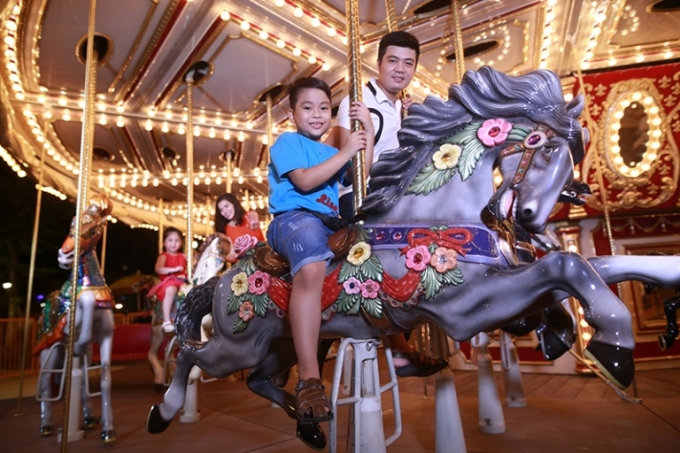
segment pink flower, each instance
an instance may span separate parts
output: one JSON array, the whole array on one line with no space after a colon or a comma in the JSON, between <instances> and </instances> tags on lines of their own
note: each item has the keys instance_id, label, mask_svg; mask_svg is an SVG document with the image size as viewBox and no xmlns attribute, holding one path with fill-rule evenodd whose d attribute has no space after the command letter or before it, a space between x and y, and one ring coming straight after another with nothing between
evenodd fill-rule
<instances>
[{"instance_id":1,"label":"pink flower","mask_svg":"<svg viewBox=\"0 0 680 453\"><path fill-rule=\"evenodd\" d=\"M343 283L343 287L345 291L348 295L358 294L361 290L360 285L362 284L359 280L354 277L350 277Z\"/></svg>"},{"instance_id":2,"label":"pink flower","mask_svg":"<svg viewBox=\"0 0 680 453\"><path fill-rule=\"evenodd\" d=\"M431 266L435 267L438 273L444 273L456 267L457 262L456 251L442 247L438 247L432 255L430 262Z\"/></svg>"},{"instance_id":3,"label":"pink flower","mask_svg":"<svg viewBox=\"0 0 680 453\"><path fill-rule=\"evenodd\" d=\"M254 305L249 301L245 301L239 308L239 312L238 317L244 322L248 322L255 316L254 309Z\"/></svg>"},{"instance_id":4,"label":"pink flower","mask_svg":"<svg viewBox=\"0 0 680 453\"><path fill-rule=\"evenodd\" d=\"M249 291L254 294L259 295L263 294L267 290L270 285L270 275L259 270L248 277Z\"/></svg>"},{"instance_id":5,"label":"pink flower","mask_svg":"<svg viewBox=\"0 0 680 453\"><path fill-rule=\"evenodd\" d=\"M361 284L361 293L364 298L372 299L377 297L380 287L379 283L369 279Z\"/></svg>"},{"instance_id":6,"label":"pink flower","mask_svg":"<svg viewBox=\"0 0 680 453\"><path fill-rule=\"evenodd\" d=\"M254 236L247 234L238 237L234 243L234 249L237 258L241 258L247 251L253 247L258 244L258 239Z\"/></svg>"},{"instance_id":7,"label":"pink flower","mask_svg":"<svg viewBox=\"0 0 680 453\"><path fill-rule=\"evenodd\" d=\"M492 147L503 143L507 138L509 133L512 129L512 124L503 119L500 118L496 119L490 119L486 120L477 132L477 136L483 143L486 147Z\"/></svg>"},{"instance_id":8,"label":"pink flower","mask_svg":"<svg viewBox=\"0 0 680 453\"><path fill-rule=\"evenodd\" d=\"M427 247L423 245L419 245L414 248L408 250L406 254L407 261L406 262L407 267L414 270L418 272L423 271L426 267L431 258L431 255Z\"/></svg>"}]
</instances>

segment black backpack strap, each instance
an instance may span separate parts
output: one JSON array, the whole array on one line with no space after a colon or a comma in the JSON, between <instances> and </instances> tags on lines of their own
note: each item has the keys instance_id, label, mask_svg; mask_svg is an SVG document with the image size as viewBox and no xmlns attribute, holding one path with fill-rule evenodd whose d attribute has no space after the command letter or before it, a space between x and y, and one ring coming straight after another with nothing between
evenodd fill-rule
<instances>
[{"instance_id":1,"label":"black backpack strap","mask_svg":"<svg viewBox=\"0 0 680 453\"><path fill-rule=\"evenodd\" d=\"M382 114L378 109L372 108L368 108L369 112L374 114L378 117L379 121L379 126L374 138L374 146L377 144L381 136L383 130L384 118ZM368 81L366 85L373 95L375 98L377 94L376 88Z\"/></svg>"}]
</instances>

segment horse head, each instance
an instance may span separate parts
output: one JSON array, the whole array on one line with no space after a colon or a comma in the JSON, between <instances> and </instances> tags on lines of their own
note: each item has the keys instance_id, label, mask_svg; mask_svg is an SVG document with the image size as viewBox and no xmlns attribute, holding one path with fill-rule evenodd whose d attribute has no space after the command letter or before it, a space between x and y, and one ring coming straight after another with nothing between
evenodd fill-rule
<instances>
[{"instance_id":1,"label":"horse head","mask_svg":"<svg viewBox=\"0 0 680 453\"><path fill-rule=\"evenodd\" d=\"M97 243L103 232L103 227L107 224L108 218L114 206L108 196L104 193L92 195L89 203L82 216L82 223L80 235L81 254L87 251ZM76 217L72 221L69 233L60 250L60 267L67 259L61 257L67 257L74 251L75 245L75 228Z\"/></svg>"}]
</instances>

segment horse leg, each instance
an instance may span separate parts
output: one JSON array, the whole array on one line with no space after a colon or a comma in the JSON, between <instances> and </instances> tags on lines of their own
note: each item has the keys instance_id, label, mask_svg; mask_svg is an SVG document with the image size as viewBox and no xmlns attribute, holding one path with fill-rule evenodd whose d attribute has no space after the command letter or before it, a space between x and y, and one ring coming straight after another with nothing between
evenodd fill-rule
<instances>
[{"instance_id":1,"label":"horse leg","mask_svg":"<svg viewBox=\"0 0 680 453\"><path fill-rule=\"evenodd\" d=\"M94 411L91 399L88 393L88 388L86 380L89 380L89 374L86 368L86 364L91 362L91 349L88 348L88 362L83 361L83 375L81 389L81 401L83 416L82 430L89 430L94 429L100 419L94 415Z\"/></svg>"},{"instance_id":2,"label":"horse leg","mask_svg":"<svg viewBox=\"0 0 680 453\"><path fill-rule=\"evenodd\" d=\"M99 317L98 328L98 341L100 348L101 378L101 411L102 425L101 440L105 443L110 443L116 441L116 435L113 424L113 416L111 404L111 354L112 350L114 322L112 310L96 310Z\"/></svg>"},{"instance_id":3,"label":"horse leg","mask_svg":"<svg viewBox=\"0 0 680 453\"><path fill-rule=\"evenodd\" d=\"M634 280L668 289L676 288L680 290L680 256L646 255L618 255L612 256L591 257L587 260L604 281L608 284L612 284L630 280Z\"/></svg>"},{"instance_id":4,"label":"horse leg","mask_svg":"<svg viewBox=\"0 0 680 453\"><path fill-rule=\"evenodd\" d=\"M164 334L160 325L156 325L152 319L152 334L150 348L148 352L148 359L154 374L154 390L159 393L164 390L164 384L163 386L164 378L163 367L158 357L158 352L162 343L164 338Z\"/></svg>"},{"instance_id":5,"label":"horse leg","mask_svg":"<svg viewBox=\"0 0 680 453\"><path fill-rule=\"evenodd\" d=\"M79 326L80 332L78 339L74 344L74 356L81 356L85 354L88 346L92 340L92 328L96 301L94 293L90 291L83 291L79 296L77 300L76 322L76 326ZM76 332L77 328L72 330Z\"/></svg>"},{"instance_id":6,"label":"horse leg","mask_svg":"<svg viewBox=\"0 0 680 453\"><path fill-rule=\"evenodd\" d=\"M270 352L263 361L251 370L245 382L251 391L281 406L289 417L297 420L295 409L295 397L272 381L283 373L287 373L297 360L293 343L291 339L279 339L272 342L270 348ZM297 423L296 436L312 449L323 450L326 446L326 435L318 423L301 423L298 419Z\"/></svg>"},{"instance_id":7,"label":"horse leg","mask_svg":"<svg viewBox=\"0 0 680 453\"><path fill-rule=\"evenodd\" d=\"M531 264L514 269L498 271L488 271L471 283L463 297L458 297L444 309L439 305L430 314L447 332L454 339L467 339L479 332L492 330L503 325L508 321L542 309L553 303L571 295L578 299L584 310L584 318L596 331L585 351L586 356L595 362L602 372L621 388L625 388L632 382L634 367L632 352L635 346L632 330L631 315L626 306L612 292L592 266L580 255L569 252L553 252ZM551 294L550 298L542 297Z\"/></svg>"},{"instance_id":8,"label":"horse leg","mask_svg":"<svg viewBox=\"0 0 680 453\"><path fill-rule=\"evenodd\" d=\"M39 432L41 437L46 437L52 435L53 429L52 402L48 400L52 398L52 393L53 373L46 373L42 372L38 384L38 393L40 401L40 425ZM47 355L50 350L49 348L40 351L40 366L41 370L54 369L59 365L60 359L59 354L55 354Z\"/></svg>"}]
</instances>

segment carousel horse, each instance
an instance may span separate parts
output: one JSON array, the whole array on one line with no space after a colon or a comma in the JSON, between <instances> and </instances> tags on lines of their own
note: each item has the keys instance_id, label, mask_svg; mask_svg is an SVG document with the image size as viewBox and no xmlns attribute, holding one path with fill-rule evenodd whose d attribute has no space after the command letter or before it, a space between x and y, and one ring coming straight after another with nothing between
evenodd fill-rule
<instances>
[{"instance_id":1,"label":"carousel horse","mask_svg":"<svg viewBox=\"0 0 680 453\"><path fill-rule=\"evenodd\" d=\"M221 233L214 233L206 238L195 254L196 259L193 265L192 282L181 286L175 298L174 304L175 308L180 305L191 288L195 285L205 283L208 279L217 275L224 267L226 257L229 253L232 245L228 237ZM166 334L162 329L163 318L162 305L155 295L146 300L152 315L152 336L150 348L148 352L148 359L154 374L154 388L157 393L165 390L165 374L164 367L158 357L158 352ZM152 277L147 277L141 279L133 285L133 291L138 292L150 289L155 283ZM211 318L207 316L205 328L211 330Z\"/></svg>"},{"instance_id":2,"label":"carousel horse","mask_svg":"<svg viewBox=\"0 0 680 453\"><path fill-rule=\"evenodd\" d=\"M496 329L573 295L581 304L585 318L595 332L584 353L618 387L627 388L634 375L632 322L630 312L606 285L613 276L605 258L590 263L577 253L556 251L519 267L512 232L512 222L531 232L544 231L550 212L564 189L571 186L574 162L583 159L587 134L578 121L584 103L581 96L565 104L558 76L544 69L516 77L507 76L485 66L477 72L467 71L461 84L450 87L448 101L432 97L412 106L402 124L399 149L384 153L371 169L370 192L362 207L367 221L351 229L358 238L347 254L329 267L322 298L321 338L349 337L366 339L414 328L426 320L436 323L450 337L459 341ZM151 408L146 425L150 433L163 432L182 406L189 373L194 364L217 378L251 367L246 383L251 390L283 407L289 416L295 419L295 397L273 383L275 377L290 369L296 360L286 311L292 285L283 265L272 265L262 247L248 253L230 271L193 289L178 312L177 333L181 345L173 380L161 403ZM298 437L314 448L324 448L326 439L319 425L298 422ZM680 284L680 258L656 267L665 286ZM214 318L214 334L208 341L200 342L200 318L211 310ZM646 265L633 256L631 271L633 275ZM504 180L497 189L493 182L496 167Z\"/></svg>"},{"instance_id":3,"label":"carousel horse","mask_svg":"<svg viewBox=\"0 0 680 453\"><path fill-rule=\"evenodd\" d=\"M107 443L116 441L111 404L111 375L110 370L114 325L113 311L114 305L113 296L102 275L96 253L96 248L112 208L112 203L104 193L92 196L89 206L84 212L80 238L80 255L77 259L78 270L76 298L75 305L71 300L71 280L66 281L58 294L50 299L38 324L41 330L38 343L32 352L39 354L41 370L54 370L63 366L69 334L76 335L73 352L74 356L81 357L87 354L92 341L97 342L99 346L101 369L101 414L102 423L101 440ZM37 394L41 408L40 436L50 436L53 430L51 404L52 378L55 373L45 372L40 375ZM75 217L72 222L70 232L59 251L59 266L63 269L72 268L74 262L75 232ZM92 429L100 421L95 415L85 388L81 391L83 406L83 429ZM72 308L76 310L76 325L72 331L69 325L69 312ZM88 378L85 371L84 379Z\"/></svg>"}]
</instances>

